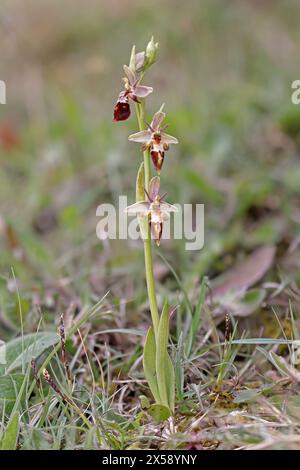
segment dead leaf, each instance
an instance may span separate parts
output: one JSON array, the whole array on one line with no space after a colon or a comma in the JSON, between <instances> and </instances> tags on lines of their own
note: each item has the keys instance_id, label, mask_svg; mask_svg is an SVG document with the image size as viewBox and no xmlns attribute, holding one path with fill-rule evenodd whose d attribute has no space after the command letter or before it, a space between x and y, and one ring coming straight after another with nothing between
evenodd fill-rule
<instances>
[{"instance_id":1,"label":"dead leaf","mask_svg":"<svg viewBox=\"0 0 300 470\"><path fill-rule=\"evenodd\" d=\"M243 263L228 270L226 274L219 277L213 281L212 296L214 300L223 296L229 291L244 291L246 290L260 280L271 267L275 256L275 247L271 246L266 246L258 249L247 258Z\"/></svg>"}]
</instances>

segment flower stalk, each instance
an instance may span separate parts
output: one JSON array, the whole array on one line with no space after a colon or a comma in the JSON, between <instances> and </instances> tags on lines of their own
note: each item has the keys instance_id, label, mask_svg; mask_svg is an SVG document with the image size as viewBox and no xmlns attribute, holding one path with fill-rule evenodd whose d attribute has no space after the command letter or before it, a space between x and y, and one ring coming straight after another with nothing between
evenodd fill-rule
<instances>
[{"instance_id":1,"label":"flower stalk","mask_svg":"<svg viewBox=\"0 0 300 470\"><path fill-rule=\"evenodd\" d=\"M151 315L155 336L156 338L158 329L159 321L159 315L158 311L156 293L154 276L152 251L151 240L150 228L147 223L146 231L146 235L143 241L144 247L145 270L146 276L146 280L148 295L150 309ZM149 192L151 174L150 165L150 153L149 149L145 149L143 153L144 169L144 188ZM145 104L143 100L142 102L136 104L136 111L139 129L141 131L145 129L145 121L144 116Z\"/></svg>"},{"instance_id":2,"label":"flower stalk","mask_svg":"<svg viewBox=\"0 0 300 470\"><path fill-rule=\"evenodd\" d=\"M156 404L151 407L155 419L162 420L167 418L174 413L175 384L174 367L168 352L170 308L166 300L161 314L159 314L154 276L152 246L151 233L157 246L160 245L164 221L170 217L170 213L178 209L164 201L165 195L160 195L160 176L151 177L151 159L156 173L160 174L164 160L165 152L169 150L169 145L178 143L177 139L165 133L162 123L165 118L163 107L154 115L149 126L145 118L145 98L153 91L152 87L142 85L141 82L147 69L157 60L158 52L158 45L152 37L145 51L136 53L135 47L132 48L129 66L123 66L126 76L124 80L125 90L121 91L114 109L114 121L123 121L129 118L131 114L130 103L134 101L139 131L128 137L130 141L138 142L142 144L143 161L140 166L137 176L136 191L136 203L126 208L127 213L138 217L141 234L143 239L146 281L148 297L152 323L148 330L144 349L143 360L144 372Z\"/></svg>"}]
</instances>

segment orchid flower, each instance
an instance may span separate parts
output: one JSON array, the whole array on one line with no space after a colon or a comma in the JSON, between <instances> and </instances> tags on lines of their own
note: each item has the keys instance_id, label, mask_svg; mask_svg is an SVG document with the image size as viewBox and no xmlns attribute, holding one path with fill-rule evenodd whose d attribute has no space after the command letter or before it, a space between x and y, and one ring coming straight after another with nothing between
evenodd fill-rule
<instances>
[{"instance_id":1,"label":"orchid flower","mask_svg":"<svg viewBox=\"0 0 300 470\"><path fill-rule=\"evenodd\" d=\"M166 115L163 111L159 110L159 111L155 113L151 122L147 129L131 135L129 136L129 140L132 141L142 143L142 149L143 151L149 148L151 153L151 157L154 165L159 175L163 164L165 153L165 151L169 150L169 144L178 144L178 139L165 133L166 126L162 128L162 124L164 120Z\"/></svg>"},{"instance_id":2,"label":"orchid flower","mask_svg":"<svg viewBox=\"0 0 300 470\"><path fill-rule=\"evenodd\" d=\"M149 193L145 190L146 195L148 200L138 202L126 208L125 211L130 215L135 215L144 217L148 217L153 235L157 246L159 246L162 234L163 224L170 216L170 212L178 212L178 208L164 201L166 193L161 196L159 193L160 189L160 178L157 176L151 179Z\"/></svg>"},{"instance_id":3,"label":"orchid flower","mask_svg":"<svg viewBox=\"0 0 300 470\"><path fill-rule=\"evenodd\" d=\"M126 65L123 66L126 75L123 79L124 85L124 90L120 92L117 102L114 109L114 121L123 121L129 118L131 113L129 101L131 100L140 103L140 99L147 97L153 90L153 88L139 84L140 78L133 70Z\"/></svg>"}]
</instances>

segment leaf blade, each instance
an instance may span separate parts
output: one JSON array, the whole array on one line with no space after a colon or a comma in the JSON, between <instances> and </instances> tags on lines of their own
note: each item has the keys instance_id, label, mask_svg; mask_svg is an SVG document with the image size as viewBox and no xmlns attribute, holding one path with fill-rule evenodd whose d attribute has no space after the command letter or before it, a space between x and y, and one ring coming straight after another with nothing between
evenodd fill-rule
<instances>
[{"instance_id":1,"label":"leaf blade","mask_svg":"<svg viewBox=\"0 0 300 470\"><path fill-rule=\"evenodd\" d=\"M169 332L169 306L167 302L165 302L161 316L158 329L157 340L156 349L157 347L156 356L156 369L157 379L159 394L161 399L161 403L165 406L169 406L168 393L166 376L167 364L167 351Z\"/></svg>"},{"instance_id":2,"label":"leaf blade","mask_svg":"<svg viewBox=\"0 0 300 470\"><path fill-rule=\"evenodd\" d=\"M174 412L175 404L175 373L173 364L169 354L167 352L166 357L166 382L167 392L169 407L172 412Z\"/></svg>"},{"instance_id":3,"label":"leaf blade","mask_svg":"<svg viewBox=\"0 0 300 470\"><path fill-rule=\"evenodd\" d=\"M53 332L36 332L38 333L33 333L16 338L0 347L0 356L3 360L0 366L0 373L3 374L4 372L9 373L14 371L24 364L28 364L33 357L37 357L50 347L55 345L60 340L57 334Z\"/></svg>"},{"instance_id":4,"label":"leaf blade","mask_svg":"<svg viewBox=\"0 0 300 470\"><path fill-rule=\"evenodd\" d=\"M15 450L16 448L19 431L19 424L20 420L19 413L17 412L13 414L13 415L10 419L6 428L4 432L1 437L1 445L0 443L1 450Z\"/></svg>"},{"instance_id":5,"label":"leaf blade","mask_svg":"<svg viewBox=\"0 0 300 470\"><path fill-rule=\"evenodd\" d=\"M160 398L157 380L156 373L156 348L154 332L152 327L150 325L147 335L144 349L143 358L143 364L145 376L147 380L150 389L156 402L160 404Z\"/></svg>"},{"instance_id":6,"label":"leaf blade","mask_svg":"<svg viewBox=\"0 0 300 470\"><path fill-rule=\"evenodd\" d=\"M20 390L22 386L25 376L24 374L12 374L10 375L4 375L0 376L0 404L2 400L6 402L11 401L15 401Z\"/></svg>"}]
</instances>

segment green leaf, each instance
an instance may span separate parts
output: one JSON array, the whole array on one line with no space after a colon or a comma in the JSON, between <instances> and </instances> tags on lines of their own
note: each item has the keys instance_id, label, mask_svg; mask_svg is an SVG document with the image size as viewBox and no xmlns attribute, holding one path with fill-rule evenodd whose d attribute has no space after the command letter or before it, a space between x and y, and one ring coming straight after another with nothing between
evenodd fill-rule
<instances>
[{"instance_id":1,"label":"green leaf","mask_svg":"<svg viewBox=\"0 0 300 470\"><path fill-rule=\"evenodd\" d=\"M243 339L234 340L233 339L232 344L243 345L291 345L299 347L300 345L300 340L277 339L269 338L245 338Z\"/></svg>"},{"instance_id":2,"label":"green leaf","mask_svg":"<svg viewBox=\"0 0 300 470\"><path fill-rule=\"evenodd\" d=\"M156 372L156 349L155 338L153 330L151 326L150 326L147 334L143 357L143 364L145 376L148 383L151 391L156 402L160 404L160 398L157 381Z\"/></svg>"},{"instance_id":3,"label":"green leaf","mask_svg":"<svg viewBox=\"0 0 300 470\"><path fill-rule=\"evenodd\" d=\"M166 406L159 404L152 404L147 410L147 411L151 417L152 416L157 423L159 423L168 419L171 415L170 409Z\"/></svg>"},{"instance_id":4,"label":"green leaf","mask_svg":"<svg viewBox=\"0 0 300 470\"><path fill-rule=\"evenodd\" d=\"M41 332L39 333L33 333L16 338L0 347L0 357L2 361L0 364L0 373L8 373L28 364L32 358L35 358L41 355L45 350L54 345L60 340L57 334L53 332Z\"/></svg>"},{"instance_id":5,"label":"green leaf","mask_svg":"<svg viewBox=\"0 0 300 470\"><path fill-rule=\"evenodd\" d=\"M16 448L19 430L19 420L20 422L19 414L17 411L10 419L8 424L5 430L0 439L0 446L1 450L15 450Z\"/></svg>"},{"instance_id":6,"label":"green leaf","mask_svg":"<svg viewBox=\"0 0 300 470\"><path fill-rule=\"evenodd\" d=\"M179 402L183 401L183 397L184 389L183 391L184 383L184 377L183 356L183 334L181 331L177 345L175 359L175 378L177 397Z\"/></svg>"},{"instance_id":7,"label":"green leaf","mask_svg":"<svg viewBox=\"0 0 300 470\"><path fill-rule=\"evenodd\" d=\"M93 450L95 447L94 443L95 433L95 429L94 427L92 428L87 430L85 434L84 446L84 450Z\"/></svg>"},{"instance_id":8,"label":"green leaf","mask_svg":"<svg viewBox=\"0 0 300 470\"><path fill-rule=\"evenodd\" d=\"M235 397L233 401L233 402L238 404L247 402L246 403L256 398L262 393L263 389L262 389L256 388L258 389L247 389L239 391L235 393Z\"/></svg>"},{"instance_id":9,"label":"green leaf","mask_svg":"<svg viewBox=\"0 0 300 470\"><path fill-rule=\"evenodd\" d=\"M168 383L169 365L167 349L168 344L169 330L169 306L168 302L165 302L159 324L157 339L156 366L156 370L158 387L160 399L162 404L168 407L169 405L169 396ZM165 372L168 370L168 373Z\"/></svg>"},{"instance_id":10,"label":"green leaf","mask_svg":"<svg viewBox=\"0 0 300 470\"><path fill-rule=\"evenodd\" d=\"M175 376L174 367L171 359L168 353L167 352L166 369L166 383L169 407L172 412L174 412L175 404Z\"/></svg>"},{"instance_id":11,"label":"green leaf","mask_svg":"<svg viewBox=\"0 0 300 470\"><path fill-rule=\"evenodd\" d=\"M0 376L0 403L5 400L5 402L10 401L15 401L20 390L22 386L25 376L24 374L12 374L10 375L6 375Z\"/></svg>"}]
</instances>

